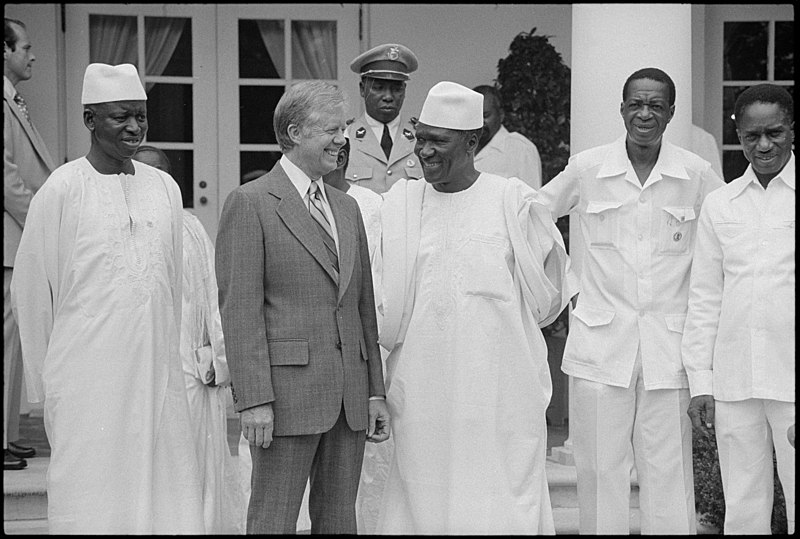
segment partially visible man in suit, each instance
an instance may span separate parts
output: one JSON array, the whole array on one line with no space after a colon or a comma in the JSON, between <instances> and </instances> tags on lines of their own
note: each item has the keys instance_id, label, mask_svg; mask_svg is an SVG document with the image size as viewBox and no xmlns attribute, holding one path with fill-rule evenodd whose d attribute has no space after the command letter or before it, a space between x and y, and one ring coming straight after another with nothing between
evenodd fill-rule
<instances>
[{"instance_id":1,"label":"partially visible man in suit","mask_svg":"<svg viewBox=\"0 0 800 539\"><path fill-rule=\"evenodd\" d=\"M240 413L242 432L249 442L252 459L252 488L247 520L247 533L294 533L306 482L310 479L309 509L313 533L356 533L355 504L365 440L379 442L389 438L389 423L379 348L367 238L356 201L342 192L325 186L321 177L336 168L338 151L345 142L345 96L336 85L311 80L293 86L281 97L274 114L274 129L284 155L269 173L234 190L227 198L221 216L216 246L216 265L223 330L231 377L235 409Z\"/></svg>"},{"instance_id":2,"label":"partially visible man in suit","mask_svg":"<svg viewBox=\"0 0 800 539\"><path fill-rule=\"evenodd\" d=\"M415 139L410 118L400 114L405 97L406 85L410 73L417 69L418 63L416 56L411 50L401 44L382 44L361 54L351 62L350 69L361 76L359 87L365 106L365 113L350 125L348 131L351 146L347 180L356 185L369 188L380 194L386 192L399 178L412 179L422 178L422 168L414 152Z\"/></svg>"},{"instance_id":3,"label":"partially visible man in suit","mask_svg":"<svg viewBox=\"0 0 800 539\"><path fill-rule=\"evenodd\" d=\"M35 448L19 445L19 418L23 367L18 326L12 312L10 300L10 286L15 258L31 199L55 167L52 159L41 137L31 121L26 103L16 89L18 82L29 80L32 75L32 65L35 59L25 25L21 21L4 18L4 215L3 220L4 304L3 320L4 330L4 435L3 439L4 457L4 471L24 469L27 464L25 458L35 457Z\"/></svg>"}]
</instances>

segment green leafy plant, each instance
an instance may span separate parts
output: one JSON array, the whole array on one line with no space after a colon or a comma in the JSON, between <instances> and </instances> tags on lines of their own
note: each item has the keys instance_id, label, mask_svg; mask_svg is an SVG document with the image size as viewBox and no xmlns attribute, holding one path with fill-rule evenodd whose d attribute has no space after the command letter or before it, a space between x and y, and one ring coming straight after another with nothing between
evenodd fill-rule
<instances>
[{"instance_id":1,"label":"green leafy plant","mask_svg":"<svg viewBox=\"0 0 800 539\"><path fill-rule=\"evenodd\" d=\"M536 27L529 32L523 32L517 35L510 44L508 56L498 61L498 74L495 85L500 94L504 111L503 125L510 131L521 133L536 145L542 162L542 185L546 184L566 166L569 158L570 124L570 92L571 70L563 61L561 56L549 42L550 36L535 35ZM561 335L565 332L567 321L567 308L557 319L542 331L547 335ZM568 217L561 217L556 223L568 248L569 236Z\"/></svg>"},{"instance_id":2,"label":"green leafy plant","mask_svg":"<svg viewBox=\"0 0 800 539\"><path fill-rule=\"evenodd\" d=\"M710 528L722 533L724 525L725 513L725 506L716 440L714 435L707 437L697 431L693 431L693 458L695 501L696 510L700 516L700 522ZM773 450L774 486L774 495L771 525L773 534L787 534L786 506L782 487L777 474L777 466Z\"/></svg>"}]
</instances>

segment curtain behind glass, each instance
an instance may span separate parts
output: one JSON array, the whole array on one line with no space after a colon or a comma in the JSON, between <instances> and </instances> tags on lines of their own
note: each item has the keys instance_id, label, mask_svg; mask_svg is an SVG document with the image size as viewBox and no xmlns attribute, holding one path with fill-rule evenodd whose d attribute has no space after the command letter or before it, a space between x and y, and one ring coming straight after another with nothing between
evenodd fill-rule
<instances>
[{"instance_id":1,"label":"curtain behind glass","mask_svg":"<svg viewBox=\"0 0 800 539\"><path fill-rule=\"evenodd\" d=\"M160 76L168 64L182 35L187 19L183 18L147 17L145 27L146 41L145 45L146 75ZM149 82L145 85L148 92L155 83Z\"/></svg>"},{"instance_id":2,"label":"curtain behind glass","mask_svg":"<svg viewBox=\"0 0 800 539\"><path fill-rule=\"evenodd\" d=\"M105 63L111 65L126 63L137 65L137 24L136 17L126 16L98 15L92 14L90 18L90 63Z\"/></svg>"},{"instance_id":3,"label":"curtain behind glass","mask_svg":"<svg viewBox=\"0 0 800 539\"><path fill-rule=\"evenodd\" d=\"M336 45L336 23L332 21L292 21L292 79L336 79L336 60L337 56Z\"/></svg>"},{"instance_id":4,"label":"curtain behind glass","mask_svg":"<svg viewBox=\"0 0 800 539\"><path fill-rule=\"evenodd\" d=\"M285 63L283 21L275 20L256 20L259 32L272 62L280 78L286 78Z\"/></svg>"}]
</instances>

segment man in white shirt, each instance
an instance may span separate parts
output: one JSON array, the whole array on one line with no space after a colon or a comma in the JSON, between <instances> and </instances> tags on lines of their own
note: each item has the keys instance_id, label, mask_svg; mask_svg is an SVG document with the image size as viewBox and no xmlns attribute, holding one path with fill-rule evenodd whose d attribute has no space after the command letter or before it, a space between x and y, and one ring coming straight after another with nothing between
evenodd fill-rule
<instances>
[{"instance_id":1,"label":"man in white shirt","mask_svg":"<svg viewBox=\"0 0 800 539\"><path fill-rule=\"evenodd\" d=\"M360 75L360 95L364 100L365 112L349 126L348 131L351 147L347 176L347 180L356 185L370 189L379 194L386 192L399 178L416 179L422 178L422 170L414 151L414 128L410 118L401 113L406 91L406 82L418 66L417 56L404 45L391 43L377 46L361 54L352 61L350 67L352 71Z\"/></svg>"},{"instance_id":2,"label":"man in white shirt","mask_svg":"<svg viewBox=\"0 0 800 539\"><path fill-rule=\"evenodd\" d=\"M793 99L785 89L771 84L761 84L744 90L735 103L735 121L743 152L750 164L743 175L707 197L700 214L691 278L688 308L682 351L692 397L688 412L694 426L708 435L711 428L715 429L726 508L724 534L770 534L773 499L773 446L776 452L778 473L784 491L789 534L794 533L795 497L795 455L787 432L795 421L795 177Z\"/></svg>"},{"instance_id":3,"label":"man in white shirt","mask_svg":"<svg viewBox=\"0 0 800 539\"><path fill-rule=\"evenodd\" d=\"M675 86L670 77L660 69L644 68L629 76L623 87L620 111L627 133L614 142L573 155L565 169L536 194L550 208L554 219L575 211L585 242L578 301L574 309L561 370L574 378L571 422L582 534L628 534L631 469L637 468L642 534L688 534L696 532L692 464L691 425L685 413L689 403L688 384L679 353L688 297L688 282L697 216L706 195L724 184L707 161L662 139L674 114Z\"/></svg>"},{"instance_id":4,"label":"man in white shirt","mask_svg":"<svg viewBox=\"0 0 800 539\"><path fill-rule=\"evenodd\" d=\"M480 171L495 174L504 177L517 177L537 191L542 185L542 168L541 161L537 147L522 134L509 132L502 124L504 113L499 93L493 86L481 85L472 89L484 96L483 113L484 124L475 157L475 168Z\"/></svg>"}]
</instances>

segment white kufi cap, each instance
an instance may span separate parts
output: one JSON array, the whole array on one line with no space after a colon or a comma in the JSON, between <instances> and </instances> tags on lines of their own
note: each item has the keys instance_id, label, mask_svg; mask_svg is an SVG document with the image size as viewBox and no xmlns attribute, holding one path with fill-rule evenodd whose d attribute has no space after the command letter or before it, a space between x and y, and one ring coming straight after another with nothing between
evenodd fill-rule
<instances>
[{"instance_id":1,"label":"white kufi cap","mask_svg":"<svg viewBox=\"0 0 800 539\"><path fill-rule=\"evenodd\" d=\"M136 101L147 100L147 96L135 66L127 63L114 66L101 63L93 63L87 66L84 77L81 105L121 101Z\"/></svg>"},{"instance_id":2,"label":"white kufi cap","mask_svg":"<svg viewBox=\"0 0 800 539\"><path fill-rule=\"evenodd\" d=\"M458 130L473 130L483 127L483 95L459 84L447 81L442 81L433 86L430 90L423 105L418 121L430 126Z\"/></svg>"}]
</instances>

